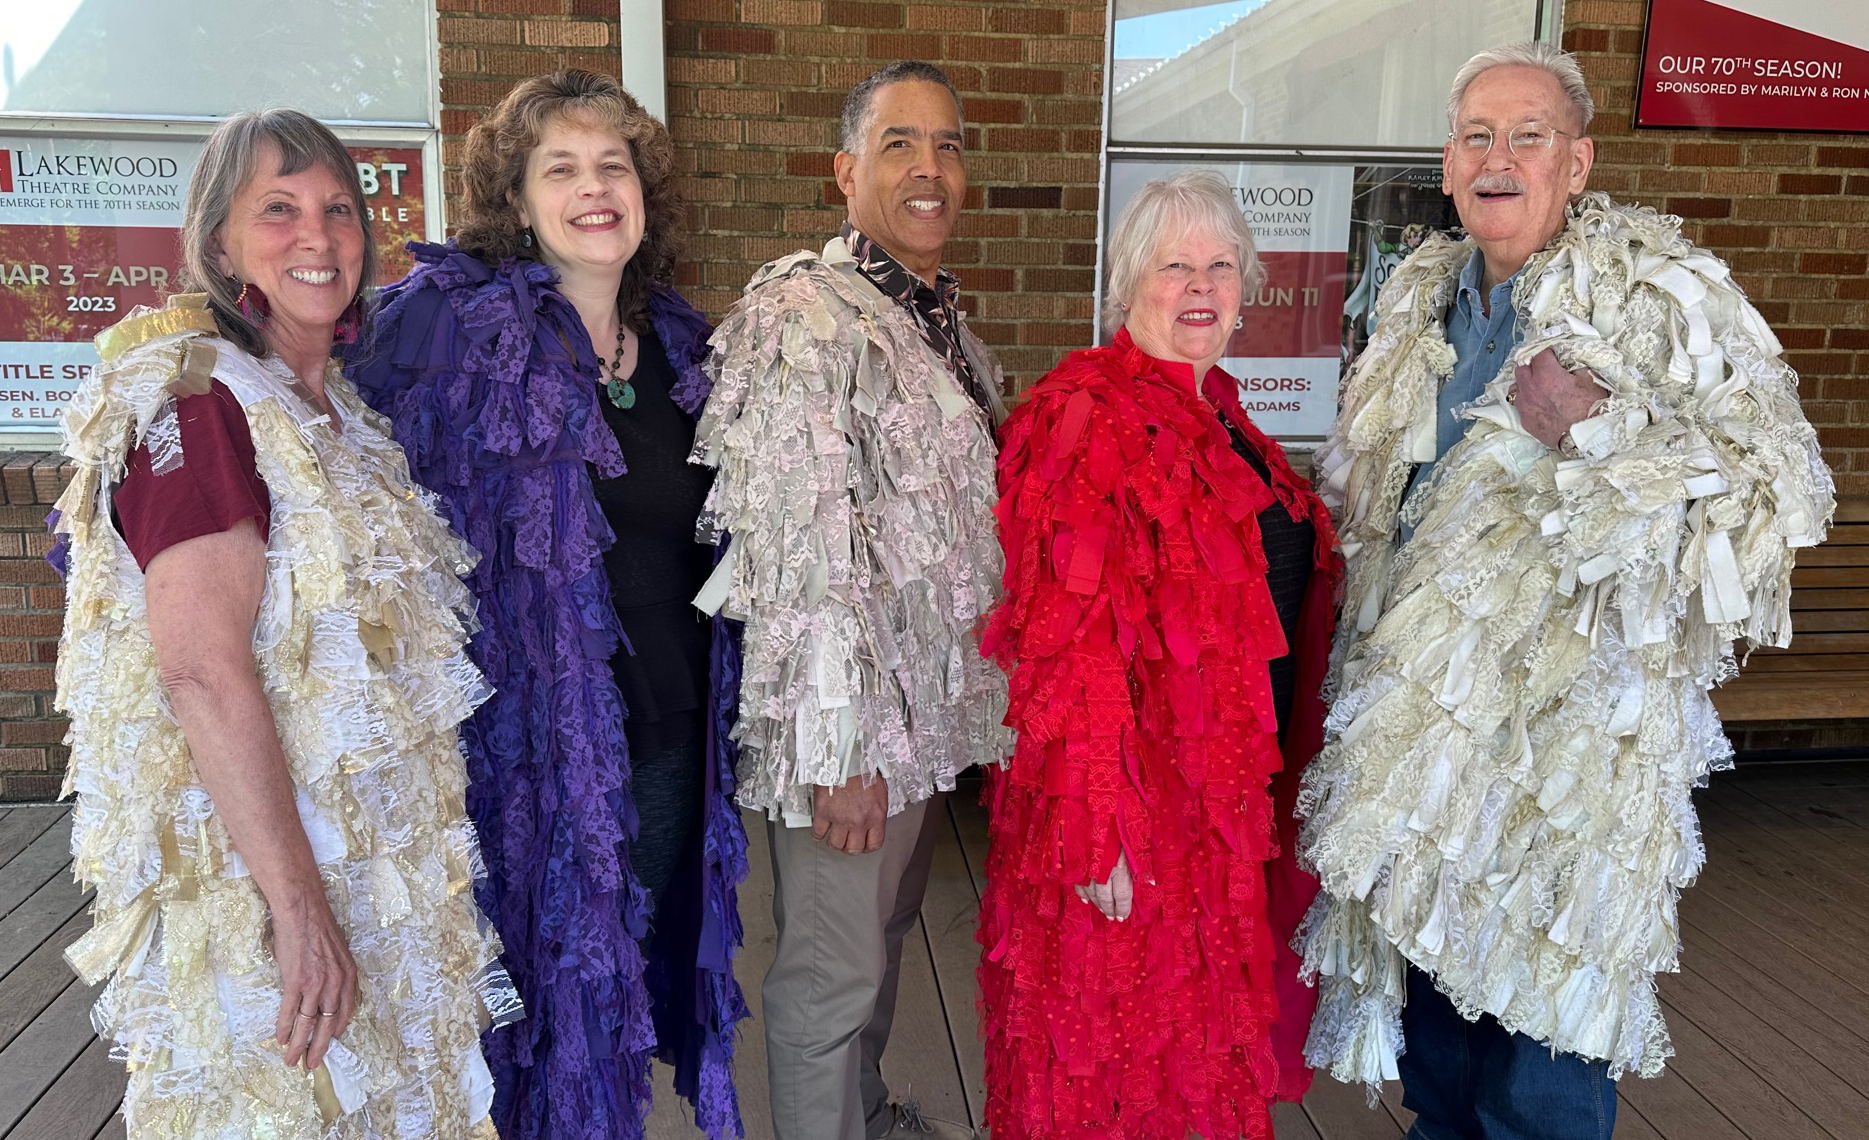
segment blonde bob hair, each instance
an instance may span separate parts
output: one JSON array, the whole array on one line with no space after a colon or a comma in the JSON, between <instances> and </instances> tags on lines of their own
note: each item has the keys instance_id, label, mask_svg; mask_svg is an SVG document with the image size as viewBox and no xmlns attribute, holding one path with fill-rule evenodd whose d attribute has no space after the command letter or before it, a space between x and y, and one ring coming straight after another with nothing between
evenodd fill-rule
<instances>
[{"instance_id":1,"label":"blonde bob hair","mask_svg":"<svg viewBox=\"0 0 1869 1140\"><path fill-rule=\"evenodd\" d=\"M1112 231L1108 261L1109 273L1102 316L1106 331L1119 328L1151 259L1163 244L1191 233L1207 234L1236 247L1243 296L1250 296L1264 279L1264 269L1258 257L1251 229L1236 203L1233 188L1225 178L1212 170L1193 169L1147 183L1128 203Z\"/></svg>"}]
</instances>

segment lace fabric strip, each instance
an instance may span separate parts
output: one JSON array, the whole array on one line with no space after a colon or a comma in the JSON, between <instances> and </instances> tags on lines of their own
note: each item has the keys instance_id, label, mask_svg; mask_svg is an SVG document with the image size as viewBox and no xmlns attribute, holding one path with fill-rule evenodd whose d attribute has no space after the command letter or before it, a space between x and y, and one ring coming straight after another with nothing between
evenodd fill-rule
<instances>
[{"instance_id":1,"label":"lace fabric strip","mask_svg":"<svg viewBox=\"0 0 1869 1140\"><path fill-rule=\"evenodd\" d=\"M1339 514L1348 569L1346 610L1334 656L1327 745L1304 779L1305 851L1325 885L1298 940L1322 993L1308 1055L1340 1079L1375 1083L1395 1077L1404 958L1428 972L1468 1018L1484 1013L1559 1050L1607 1060L1612 1074L1656 1075L1672 1050L1654 990L1654 973L1678 968L1678 893L1692 883L1704 857L1690 791L1732 760L1707 691L1735 673L1734 641L1780 646L1789 639L1790 574L1796 549L1819 542L1834 508L1832 485L1777 342L1716 259L1681 239L1678 221L1591 195L1577 202L1567 229L1523 270L1512 298L1525 339L1467 416L1477 422L1435 467L1412 543L1395 546L1400 499L1413 465L1432 455L1434 395L1454 363L1441 320L1471 246L1442 241L1425 246L1385 286L1377 334L1352 374L1336 430L1319 458L1324 489ZM1523 432L1507 395L1515 367L1549 348L1566 368L1589 368L1610 392L1594 416L1572 430L1581 457L1563 460Z\"/></svg>"},{"instance_id":2,"label":"lace fabric strip","mask_svg":"<svg viewBox=\"0 0 1869 1140\"><path fill-rule=\"evenodd\" d=\"M69 954L87 979L110 978L93 1020L131 1070L123 1113L131 1137L212 1137L260 1134L380 1137L489 1134L480 1026L521 1012L495 957L500 949L466 889L477 872L454 727L487 693L479 674L460 659L473 625L473 602L460 580L475 557L409 489L403 455L333 369L325 383L346 425L341 435L308 415L277 360L256 361L217 341L213 373L246 408L262 476L273 493L269 580L255 656L278 719L306 830L359 969L360 1009L324 1068L311 1075L286 1069L272 1031L281 996L264 903L194 776L185 740L164 707L142 602L142 575L110 522L109 489L133 443L158 437L178 364L204 334L191 328L122 346L78 396L67 419L67 450L80 469L60 504L59 527L69 539L68 617L58 669L59 705L74 724L67 791L76 791L74 873L97 890L93 929ZM347 710L328 726L318 711Z\"/></svg>"}]
</instances>

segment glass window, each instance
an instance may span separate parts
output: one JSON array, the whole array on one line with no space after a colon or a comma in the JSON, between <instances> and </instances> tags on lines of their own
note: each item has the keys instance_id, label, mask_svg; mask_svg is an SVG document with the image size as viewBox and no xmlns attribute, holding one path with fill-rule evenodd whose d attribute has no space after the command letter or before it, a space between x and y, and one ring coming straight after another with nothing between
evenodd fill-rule
<instances>
[{"instance_id":1,"label":"glass window","mask_svg":"<svg viewBox=\"0 0 1869 1140\"><path fill-rule=\"evenodd\" d=\"M256 4L249 0L197 0L184 6L139 0L11 0L0 33L0 111L132 117L214 116L283 103L322 119L424 125L435 123L437 94L430 71L433 0L295 0L289 3Z\"/></svg>"},{"instance_id":2,"label":"glass window","mask_svg":"<svg viewBox=\"0 0 1869 1140\"><path fill-rule=\"evenodd\" d=\"M1545 5L1539 0L1232 0L1223 4L1183 0L1115 0L1111 89L1111 142L1274 146L1439 147L1445 136L1445 100L1450 81L1461 64L1481 49L1535 38Z\"/></svg>"}]
</instances>

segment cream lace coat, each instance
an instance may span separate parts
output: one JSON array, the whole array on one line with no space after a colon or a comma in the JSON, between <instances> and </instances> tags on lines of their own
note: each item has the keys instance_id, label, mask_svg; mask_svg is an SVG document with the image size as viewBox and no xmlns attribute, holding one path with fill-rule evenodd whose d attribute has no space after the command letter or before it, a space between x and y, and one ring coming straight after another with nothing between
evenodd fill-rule
<instances>
[{"instance_id":1,"label":"cream lace coat","mask_svg":"<svg viewBox=\"0 0 1869 1140\"><path fill-rule=\"evenodd\" d=\"M1376 335L1353 371L1319 468L1347 558L1347 595L1333 660L1326 747L1305 774L1303 850L1325 886L1297 939L1322 994L1307 1055L1340 1080L1374 1083L1397 1076L1404 958L1426 971L1469 1019L1488 1012L1510 1029L1624 1070L1654 1076L1672 1051L1655 992L1655 972L1678 968L1677 898L1704 861L1690 790L1732 759L1707 690L1735 674L1734 643L1786 645L1793 552L1821 541L1833 510L1832 483L1776 339L1715 257L1681 238L1678 220L1588 194L1574 204L1568 227L1524 268L1512 293L1523 343L1468 413L1476 422L1408 503L1419 524L1412 543L1397 547L1403 492L1414 466L1435 456L1436 393L1455 365L1443 324L1471 244L1430 241L1385 284ZM1565 460L1522 431L1507 394L1515 366L1550 348L1567 369L1588 368L1610 391L1594 414L1571 430L1581 457Z\"/></svg>"},{"instance_id":2,"label":"cream lace coat","mask_svg":"<svg viewBox=\"0 0 1869 1140\"><path fill-rule=\"evenodd\" d=\"M130 1070L123 1110L130 1137L321 1137L337 1140L491 1137L491 1079L479 1045L483 1026L521 1014L470 885L484 871L464 804L466 778L454 728L488 693L462 649L473 627L473 601L459 578L476 558L434 513L432 497L411 484L401 450L332 366L326 389L345 426L335 433L277 358L258 361L218 337L198 298L177 298L163 311L142 310L98 339L106 363L81 389L65 415L65 448L79 470L59 503L58 529L69 538L68 606L57 671L58 707L71 717L71 761L64 794L77 793L72 844L76 878L95 889L94 926L67 954L88 983L109 978L93 1018ZM162 694L144 606L143 576L111 521L110 492L133 444L147 442L158 475L186 463L173 400L177 391L205 391L211 378L224 383L244 407L271 506L267 582L252 641L314 857L358 968L360 1000L353 1020L314 1074L287 1068L272 1035L282 996L266 903L233 847Z\"/></svg>"}]
</instances>

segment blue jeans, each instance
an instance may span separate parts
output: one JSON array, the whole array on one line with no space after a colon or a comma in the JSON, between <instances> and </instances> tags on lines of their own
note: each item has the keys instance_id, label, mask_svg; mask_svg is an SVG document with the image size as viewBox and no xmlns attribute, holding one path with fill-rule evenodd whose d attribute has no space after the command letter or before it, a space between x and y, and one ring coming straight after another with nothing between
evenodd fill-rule
<instances>
[{"instance_id":1,"label":"blue jeans","mask_svg":"<svg viewBox=\"0 0 1869 1140\"><path fill-rule=\"evenodd\" d=\"M1488 1014L1476 1022L1467 1022L1424 972L1408 968L1407 997L1402 1016L1406 1050L1398 1065L1404 1089L1403 1104L1418 1116L1406 1140L1611 1140L1617 1105L1616 1084L1607 1077L1607 1062L1586 1060L1574 1054L1552 1054L1550 1048L1522 1034L1509 1033Z\"/></svg>"}]
</instances>

